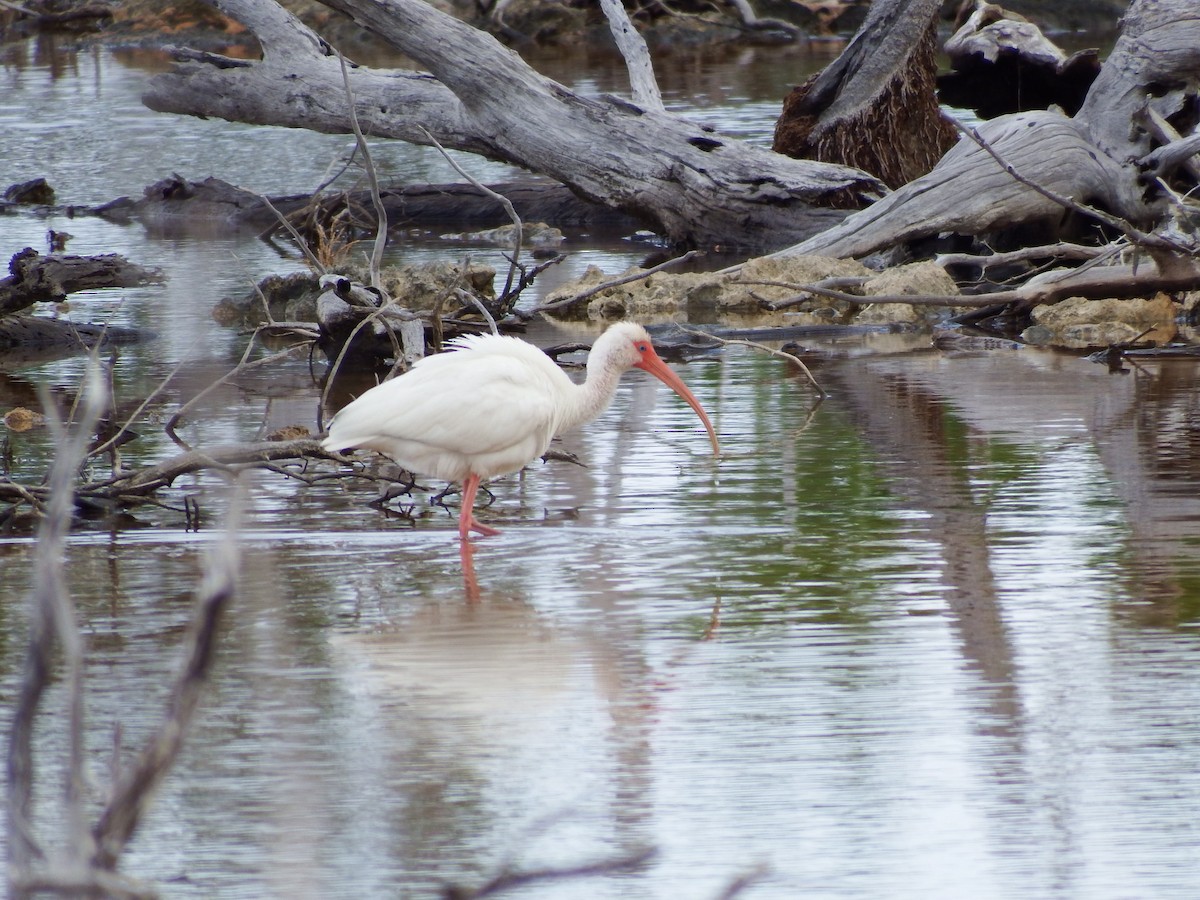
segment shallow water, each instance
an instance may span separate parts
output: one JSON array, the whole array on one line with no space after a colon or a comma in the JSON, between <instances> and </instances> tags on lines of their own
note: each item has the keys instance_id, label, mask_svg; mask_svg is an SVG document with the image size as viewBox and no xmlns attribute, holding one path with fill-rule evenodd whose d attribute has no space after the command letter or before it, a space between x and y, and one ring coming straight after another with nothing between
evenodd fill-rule
<instances>
[{"instance_id":1,"label":"shallow water","mask_svg":"<svg viewBox=\"0 0 1200 900\"><path fill-rule=\"evenodd\" d=\"M552 461L495 483L485 519L504 533L478 542L465 579L453 516L419 491L387 513L366 506L374 489L253 475L244 584L224 627L216 676L187 747L122 864L172 897L426 897L446 883L477 886L504 868L566 867L657 851L637 870L534 884L516 892L529 897L715 897L737 878L754 875L750 898L1193 898L1200 875L1200 480L1196 367L1172 362L1114 373L1079 358L1036 350L946 356L913 337L879 336L838 345L844 356L814 369L830 397L818 405L800 373L783 361L739 347L676 367L712 415L725 453L716 461L692 412L649 378L630 376L601 420L562 441L587 467ZM204 554L218 535L224 486L212 478L178 482L204 506L206 527L188 532L178 512L142 510L143 528L75 533L65 565L89 647L89 751L97 785L105 783L116 721L128 755L157 718ZM11 118L43 97L111 103L123 118L124 157L99 134L55 144L58 177L16 151L8 182L45 173L76 202L100 202L181 168L188 178L217 173L265 191L311 187L342 141L290 132L256 136L254 155L233 152L246 133L222 123L156 118L135 104L140 73L99 55L56 77L44 63L6 68ZM210 324L211 304L263 274L293 266L248 236L168 238L78 218L67 223L0 217L1 250L13 252L54 226L77 234L72 252L121 251L169 271L167 285L78 299L71 311L154 327L158 340L122 351L115 367L118 396L131 407L179 363L161 401L167 413L236 362L245 338ZM190 419L184 434L199 441L245 440L286 423L313 424L317 392L303 357L220 391ZM34 541L0 539L6 602L0 605L0 691L13 698ZM34 403L37 384L72 390L78 361L0 360L0 407ZM48 843L62 747L62 691L53 690L39 737ZM165 120L187 146L222 148L164 170L138 147ZM41 472L49 450L44 432L8 434L16 472ZM151 424L125 454L131 465L161 459L174 449ZM638 259L639 248L582 248L577 255L614 270ZM297 171L253 167L283 143L297 154Z\"/></svg>"}]
</instances>

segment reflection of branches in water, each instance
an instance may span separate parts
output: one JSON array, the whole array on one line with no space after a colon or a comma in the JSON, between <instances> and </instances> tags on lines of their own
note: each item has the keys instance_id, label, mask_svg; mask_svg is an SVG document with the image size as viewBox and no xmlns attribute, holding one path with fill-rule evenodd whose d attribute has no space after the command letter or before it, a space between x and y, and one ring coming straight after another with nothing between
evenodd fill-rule
<instances>
[{"instance_id":1,"label":"reflection of branches in water","mask_svg":"<svg viewBox=\"0 0 1200 900\"><path fill-rule=\"evenodd\" d=\"M797 355L768 347L760 343L744 339L729 339L708 332L704 332L679 325L680 329L689 334L697 335L717 341L722 345L737 345L744 346L779 357L799 366L820 398L824 400L828 395L815 378L805 363Z\"/></svg>"},{"instance_id":2,"label":"reflection of branches in water","mask_svg":"<svg viewBox=\"0 0 1200 900\"><path fill-rule=\"evenodd\" d=\"M173 766L212 665L217 624L235 589L240 558L233 524L242 505L240 492L231 506L229 531L211 554L183 644L183 664L172 683L164 716L131 768L115 772L113 789L95 824L89 827L84 801L85 778L83 644L73 603L63 581L63 560L74 507L76 474L85 457L88 440L107 403L94 356L90 363L75 428L68 429L47 396L42 398L58 449L45 492L35 556L28 645L9 738L8 777L9 893L19 899L46 892L75 896L155 897L156 891L115 870L124 849L145 812L152 794ZM68 711L66 720L68 755L64 777L64 836L56 852L48 852L33 827L35 786L33 734L42 699L53 678L57 655L61 656Z\"/></svg>"},{"instance_id":3,"label":"reflection of branches in water","mask_svg":"<svg viewBox=\"0 0 1200 900\"><path fill-rule=\"evenodd\" d=\"M639 870L645 867L657 854L654 849L643 849L627 856L569 867L532 870L522 870L505 869L477 888L468 888L455 885L445 885L442 896L450 900L476 900L524 887L534 883L595 876L610 875Z\"/></svg>"}]
</instances>

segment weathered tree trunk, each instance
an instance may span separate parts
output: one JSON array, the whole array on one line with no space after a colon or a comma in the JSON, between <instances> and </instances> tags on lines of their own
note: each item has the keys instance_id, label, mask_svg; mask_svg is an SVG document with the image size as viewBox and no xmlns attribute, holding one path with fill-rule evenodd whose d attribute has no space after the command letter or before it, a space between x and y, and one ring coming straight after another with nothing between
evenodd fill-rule
<instances>
[{"instance_id":1,"label":"weathered tree trunk","mask_svg":"<svg viewBox=\"0 0 1200 900\"><path fill-rule=\"evenodd\" d=\"M1200 89L1200 8L1191 0L1135 0L1124 20L1124 31L1074 118L1052 110L1014 114L985 122L977 131L1000 159L1028 181L1058 195L1127 219L1139 228L1150 228L1162 220L1168 207L1163 190L1143 183L1142 174L1154 166L1150 134L1135 124L1146 109L1178 122L1189 132L1195 127ZM988 150L964 138L929 173L828 230L784 252L858 257L899 243L946 232L977 235L1020 224L1054 223L1068 216L1063 205L1015 179Z\"/></svg>"},{"instance_id":2,"label":"weathered tree trunk","mask_svg":"<svg viewBox=\"0 0 1200 900\"><path fill-rule=\"evenodd\" d=\"M566 184L579 196L626 211L677 242L705 245L719 242L757 248L780 247L818 232L886 192L881 182L852 168L784 158L669 114L651 111L614 97L585 98L539 74L495 39L419 0L329 0L328 5L348 14L428 69L431 75L355 68L350 76L358 117L369 135L430 144L429 133L442 144L522 166ZM350 131L339 62L318 37L270 0L213 0L216 6L252 29L265 50L262 62L248 62L205 54L184 54L191 61L153 81L144 100L153 109L256 123L290 125L337 133Z\"/></svg>"},{"instance_id":3,"label":"weathered tree trunk","mask_svg":"<svg viewBox=\"0 0 1200 900\"><path fill-rule=\"evenodd\" d=\"M878 180L848 167L791 159L757 149L681 119L612 97L587 99L538 74L492 38L418 0L329 0L328 5L344 12L429 69L430 75L356 68L350 75L359 119L372 135L429 144L429 133L443 144L523 166L565 184L579 196L625 211L676 241L854 257L944 232L979 235L1024 224L1054 227L1069 217L1062 204L1014 178L1005 165L1051 193L1096 206L1148 230L1163 220L1168 206L1163 192L1142 182L1142 172L1162 176L1170 152L1152 154L1151 132L1136 123L1148 116L1172 125L1186 138L1195 126L1200 65L1200 10L1193 0L1133 0L1123 34L1076 116L1044 111L1001 117L978 129L988 149L963 140L932 171L889 195ZM253 30L265 49L261 63L190 53L189 62L153 81L145 100L153 109L337 132L350 131L339 63L319 38L270 0L210 0ZM872 94L855 77L837 78L848 86L829 109L849 115L861 107L856 98ZM932 0L874 0L881 22ZM881 197L875 204L846 218L846 210Z\"/></svg>"},{"instance_id":4,"label":"weathered tree trunk","mask_svg":"<svg viewBox=\"0 0 1200 900\"><path fill-rule=\"evenodd\" d=\"M895 3L873 3L866 22L836 61L787 95L776 129L773 149L786 155L854 166L875 175L894 189L928 172L956 140L956 131L941 115L935 90L937 21L941 0L899 0Z\"/></svg>"}]
</instances>

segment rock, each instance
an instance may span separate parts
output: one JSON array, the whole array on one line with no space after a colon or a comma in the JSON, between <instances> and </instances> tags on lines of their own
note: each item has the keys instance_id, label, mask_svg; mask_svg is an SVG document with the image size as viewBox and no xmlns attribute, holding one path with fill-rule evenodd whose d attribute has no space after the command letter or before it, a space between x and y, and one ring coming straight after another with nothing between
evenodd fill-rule
<instances>
[{"instance_id":1,"label":"rock","mask_svg":"<svg viewBox=\"0 0 1200 900\"><path fill-rule=\"evenodd\" d=\"M865 296L887 296L904 295L947 296L960 294L956 284L943 267L932 261L923 261L884 270L863 283L862 291ZM937 306L916 306L904 303L884 303L865 306L854 318L855 324L932 324L943 320L953 313L953 308Z\"/></svg>"},{"instance_id":2,"label":"rock","mask_svg":"<svg viewBox=\"0 0 1200 900\"><path fill-rule=\"evenodd\" d=\"M468 288L486 301L495 298L494 281L497 273L494 267L470 262L465 272L460 264L455 262L438 261L419 265L407 265L385 269L381 274L384 289L395 302L413 311L431 311L441 299L444 303L443 311L447 312L461 304L447 295L456 287ZM368 280L360 275L357 280Z\"/></svg>"},{"instance_id":3,"label":"rock","mask_svg":"<svg viewBox=\"0 0 1200 900\"><path fill-rule=\"evenodd\" d=\"M854 260L820 256L767 256L750 260L742 266L740 273L722 304L725 309L760 308L759 299L777 302L796 297L804 285L815 284L832 278L868 279L873 275L872 271L861 263ZM813 312L817 310L833 308L840 313L847 313L853 304L819 295L812 295L811 300L789 307L790 312ZM857 289L838 288L848 293L858 293Z\"/></svg>"},{"instance_id":4,"label":"rock","mask_svg":"<svg viewBox=\"0 0 1200 900\"><path fill-rule=\"evenodd\" d=\"M490 229L472 232L441 234L442 240L466 243L482 243L510 249L514 243L516 228L514 224ZM552 250L558 248L565 239L561 230L542 223L522 224L522 248L537 250Z\"/></svg>"},{"instance_id":5,"label":"rock","mask_svg":"<svg viewBox=\"0 0 1200 900\"><path fill-rule=\"evenodd\" d=\"M43 415L23 407L15 407L5 414L2 421L9 430L16 432L24 432L44 424L45 420Z\"/></svg>"},{"instance_id":6,"label":"rock","mask_svg":"<svg viewBox=\"0 0 1200 900\"><path fill-rule=\"evenodd\" d=\"M866 278L872 273L857 261L822 257L793 256L789 257L763 257L747 261L734 276L723 272L699 273L657 273L640 280L608 288L589 298L585 308L582 303L555 310L556 315L567 318L586 314L589 319L608 320L630 317L645 320L670 318L683 312L698 316L714 313L726 314L741 311L760 311L763 301L778 301L794 297L803 285L834 278ZM576 296L603 283L638 273L636 266L620 276L610 276L595 267L590 267L578 280L559 287L545 299L549 303ZM800 313L820 313L819 319L827 321L848 310L850 305L814 295L811 300L788 310Z\"/></svg>"},{"instance_id":7,"label":"rock","mask_svg":"<svg viewBox=\"0 0 1200 900\"><path fill-rule=\"evenodd\" d=\"M40 177L24 182L11 185L4 191L3 199L12 203L26 205L54 205L56 197L55 192L45 179Z\"/></svg>"},{"instance_id":8,"label":"rock","mask_svg":"<svg viewBox=\"0 0 1200 900\"><path fill-rule=\"evenodd\" d=\"M1083 298L1069 298L1060 302L1036 307L1031 315L1034 324L1021 335L1029 343L1058 346L1069 349L1094 349L1141 340L1162 344L1174 338L1177 332L1176 318L1180 309L1167 294L1160 293L1155 298L1113 299L1090 300Z\"/></svg>"}]
</instances>

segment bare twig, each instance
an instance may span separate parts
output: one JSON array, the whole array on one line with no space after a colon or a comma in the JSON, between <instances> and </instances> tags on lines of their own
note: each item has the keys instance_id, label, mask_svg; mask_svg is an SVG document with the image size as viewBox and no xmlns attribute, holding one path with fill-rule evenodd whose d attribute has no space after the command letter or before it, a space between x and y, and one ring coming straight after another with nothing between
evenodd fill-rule
<instances>
[{"instance_id":1,"label":"bare twig","mask_svg":"<svg viewBox=\"0 0 1200 900\"><path fill-rule=\"evenodd\" d=\"M1049 246L1026 247L1011 251L999 252L988 255L961 253L953 253L939 254L934 261L944 268L951 265L976 266L984 270L998 266L1051 259L1092 259L1105 253L1105 248L1064 242L1060 242Z\"/></svg>"},{"instance_id":2,"label":"bare twig","mask_svg":"<svg viewBox=\"0 0 1200 900\"><path fill-rule=\"evenodd\" d=\"M805 374L819 397L823 399L829 396L816 380L807 366L799 357L781 350L776 350L760 343L744 339L736 339L724 338L714 334L690 328L684 325L676 323L679 328L687 333L715 340L724 345L741 345L765 352L798 365Z\"/></svg>"},{"instance_id":3,"label":"bare twig","mask_svg":"<svg viewBox=\"0 0 1200 900\"><path fill-rule=\"evenodd\" d=\"M387 212L382 200L377 174L370 155L369 149L358 120L345 57L335 50L340 64L347 104L348 113L358 147L362 155L364 168L367 176L373 206L376 212L377 224L376 235L370 260L371 286L382 291L381 266L387 238Z\"/></svg>"},{"instance_id":4,"label":"bare twig","mask_svg":"<svg viewBox=\"0 0 1200 900\"><path fill-rule=\"evenodd\" d=\"M478 900L539 882L610 874L638 870L648 864L656 855L654 848L632 852L628 856L570 867L523 871L505 870L481 886L473 889L449 885L444 888L443 896L448 900Z\"/></svg>"},{"instance_id":5,"label":"bare twig","mask_svg":"<svg viewBox=\"0 0 1200 900\"><path fill-rule=\"evenodd\" d=\"M61 650L68 696L68 764L64 788L68 832L65 863L70 870L85 869L91 850L82 795L84 772L82 670L83 649L73 606L63 578L62 560L74 509L74 482L91 433L106 404L106 398L95 355L89 358L80 416L73 430L67 430L47 392L42 391L42 403L58 448L48 480L49 497L39 529L31 603L28 647L10 732L8 755L8 820L10 885L16 895L25 896L19 880L30 875L35 864L46 857L31 828L34 773L32 742L33 727L43 693L50 681L55 646Z\"/></svg>"},{"instance_id":6,"label":"bare twig","mask_svg":"<svg viewBox=\"0 0 1200 900\"><path fill-rule=\"evenodd\" d=\"M307 241L289 219L278 210L265 195L258 195L260 199L288 231L296 242L308 260L310 265L320 274L326 274L326 268L310 248Z\"/></svg>"},{"instance_id":7,"label":"bare twig","mask_svg":"<svg viewBox=\"0 0 1200 900\"><path fill-rule=\"evenodd\" d=\"M182 747L184 738L209 675L215 654L218 625L223 612L235 595L241 556L238 532L246 500L246 488L239 482L230 504L225 532L209 555L204 577L183 644L183 663L173 682L163 719L144 747L136 763L125 771L95 827L96 863L101 869L112 870L142 817L155 789L167 775Z\"/></svg>"},{"instance_id":8,"label":"bare twig","mask_svg":"<svg viewBox=\"0 0 1200 900\"><path fill-rule=\"evenodd\" d=\"M473 291L462 289L457 289L455 293L459 300L475 306L484 318L490 327L491 333L495 335L499 334L497 323L480 298L476 296Z\"/></svg>"},{"instance_id":9,"label":"bare twig","mask_svg":"<svg viewBox=\"0 0 1200 900\"><path fill-rule=\"evenodd\" d=\"M284 359L301 347L306 347L310 342L306 341L293 345L280 352L248 362L249 355L255 343L252 339L248 344L237 366L194 396L177 409L164 426L164 431L178 445L187 449L191 449L190 445L176 434L175 428L190 408L210 393L244 371Z\"/></svg>"},{"instance_id":10,"label":"bare twig","mask_svg":"<svg viewBox=\"0 0 1200 900\"><path fill-rule=\"evenodd\" d=\"M454 160L432 134L428 130L421 128L428 139L438 150L459 175L465 178L475 187L501 204L513 223L515 231L513 254L510 261L510 266L502 296L507 296L511 289L514 276L518 268L518 263L523 241L523 224L512 203L507 197L482 184Z\"/></svg>"},{"instance_id":11,"label":"bare twig","mask_svg":"<svg viewBox=\"0 0 1200 900\"><path fill-rule=\"evenodd\" d=\"M165 390L167 385L183 366L188 356L184 355L171 370L143 400L134 411L107 441L92 449L89 454L89 458L97 456L103 453L118 442L121 437L128 431L139 418L148 405Z\"/></svg>"}]
</instances>

